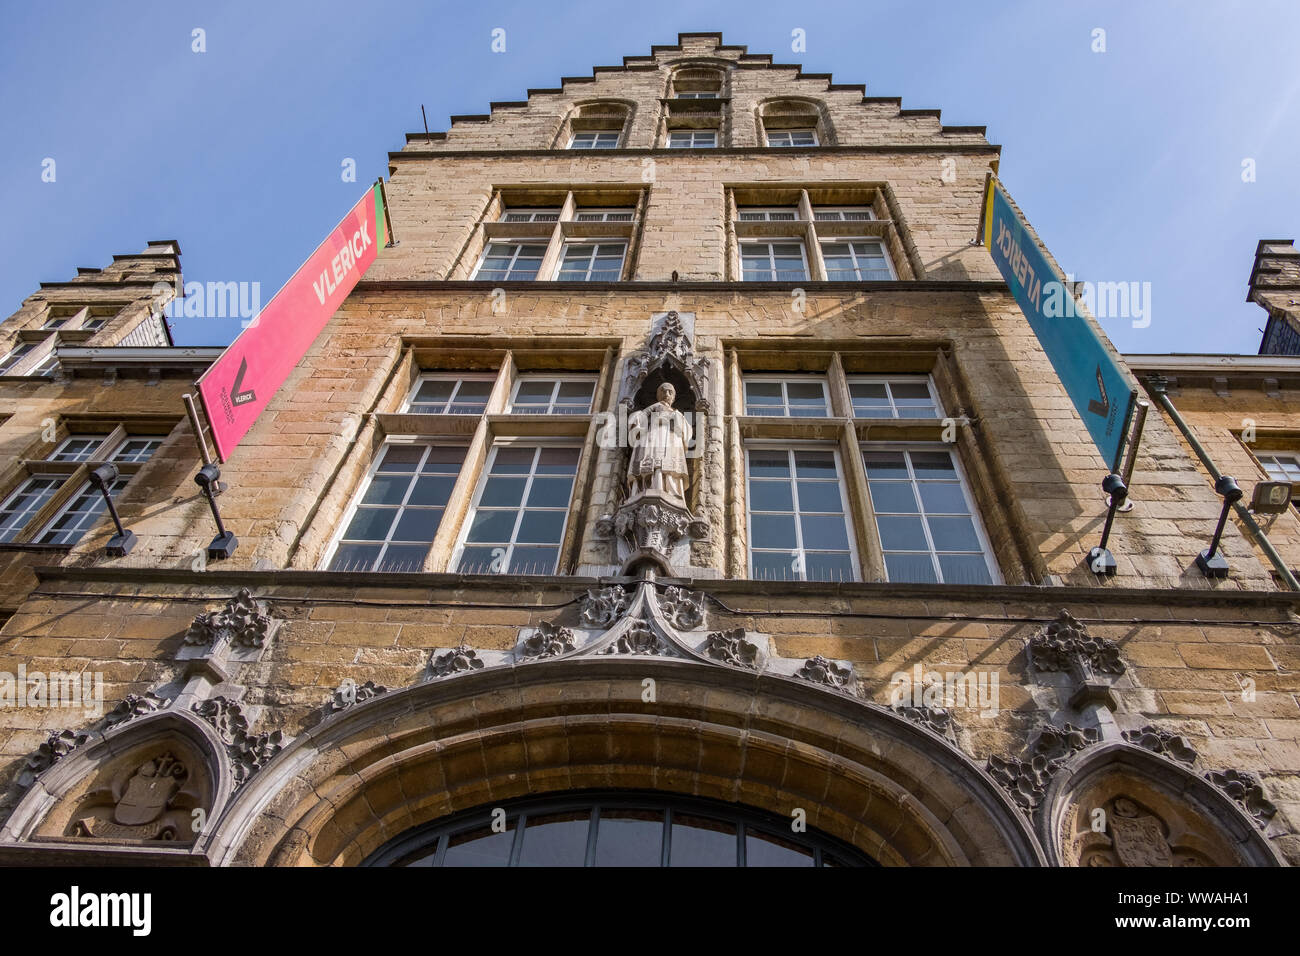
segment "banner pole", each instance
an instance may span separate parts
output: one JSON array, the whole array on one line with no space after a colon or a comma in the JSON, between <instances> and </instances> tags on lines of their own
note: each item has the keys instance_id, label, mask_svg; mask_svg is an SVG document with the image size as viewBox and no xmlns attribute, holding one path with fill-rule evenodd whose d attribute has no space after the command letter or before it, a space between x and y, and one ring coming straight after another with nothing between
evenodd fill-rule
<instances>
[{"instance_id":1,"label":"banner pole","mask_svg":"<svg viewBox=\"0 0 1300 956\"><path fill-rule=\"evenodd\" d=\"M186 408L204 464L212 464L212 458L209 452L203 433L203 429L191 393L185 393L182 398Z\"/></svg>"},{"instance_id":2,"label":"banner pole","mask_svg":"<svg viewBox=\"0 0 1300 956\"><path fill-rule=\"evenodd\" d=\"M382 176L377 178L376 183L379 187L383 204L385 221L387 229L388 241L385 245L386 249L398 244L393 232L389 201L387 200L386 187Z\"/></svg>"}]
</instances>

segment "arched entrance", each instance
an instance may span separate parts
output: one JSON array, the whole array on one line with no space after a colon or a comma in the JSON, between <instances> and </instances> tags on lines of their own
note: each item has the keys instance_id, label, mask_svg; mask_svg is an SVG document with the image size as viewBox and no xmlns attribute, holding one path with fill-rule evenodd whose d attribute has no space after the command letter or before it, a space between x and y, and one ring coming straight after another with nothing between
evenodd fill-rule
<instances>
[{"instance_id":1,"label":"arched entrance","mask_svg":"<svg viewBox=\"0 0 1300 956\"><path fill-rule=\"evenodd\" d=\"M242 789L204 844L213 865L359 865L400 834L474 808L578 790L635 790L739 804L787 821L800 812L807 826L884 865L1041 865L1045 860L1026 820L992 778L939 736L874 704L787 677L657 657L589 657L479 670L393 692L356 705L296 738Z\"/></svg>"}]
</instances>

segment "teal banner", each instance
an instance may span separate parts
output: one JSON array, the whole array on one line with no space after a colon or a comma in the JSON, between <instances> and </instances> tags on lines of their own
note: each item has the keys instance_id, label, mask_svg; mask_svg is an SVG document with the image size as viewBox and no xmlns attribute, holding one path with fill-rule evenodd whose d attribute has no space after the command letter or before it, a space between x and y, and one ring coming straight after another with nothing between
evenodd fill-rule
<instances>
[{"instance_id":1,"label":"teal banner","mask_svg":"<svg viewBox=\"0 0 1300 956\"><path fill-rule=\"evenodd\" d=\"M997 180L990 175L983 218L983 240L1082 419L1108 468L1117 472L1137 394L1134 384L1104 345L1067 284L1028 229Z\"/></svg>"}]
</instances>

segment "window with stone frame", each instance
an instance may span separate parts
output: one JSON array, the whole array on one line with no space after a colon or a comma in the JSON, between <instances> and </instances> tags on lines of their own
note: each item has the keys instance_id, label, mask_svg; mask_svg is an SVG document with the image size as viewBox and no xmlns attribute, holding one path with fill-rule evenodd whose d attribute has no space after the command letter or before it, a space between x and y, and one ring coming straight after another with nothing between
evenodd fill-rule
<instances>
[{"instance_id":1,"label":"window with stone frame","mask_svg":"<svg viewBox=\"0 0 1300 956\"><path fill-rule=\"evenodd\" d=\"M621 340L587 336L540 339L419 339L406 350L371 422L374 443L355 447L351 484L326 492L334 502L321 513L339 515L311 530L295 566L338 571L377 572L552 573L575 564L581 543L572 531L575 488L591 483L596 455L586 444L598 403L606 403ZM518 465L519 449L532 449L526 472Z\"/></svg>"},{"instance_id":2,"label":"window with stone frame","mask_svg":"<svg viewBox=\"0 0 1300 956\"><path fill-rule=\"evenodd\" d=\"M951 451L941 445L893 446L867 442L861 447L871 502L889 582L979 584L996 584L988 542L972 502L964 476Z\"/></svg>"},{"instance_id":3,"label":"window with stone frame","mask_svg":"<svg viewBox=\"0 0 1300 956\"><path fill-rule=\"evenodd\" d=\"M556 574L582 451L579 445L512 441L494 444L471 506L454 561L458 573Z\"/></svg>"},{"instance_id":4,"label":"window with stone frame","mask_svg":"<svg viewBox=\"0 0 1300 956\"><path fill-rule=\"evenodd\" d=\"M825 378L821 376L780 376L746 375L743 382L745 410L743 414L755 416L802 417L825 417L829 415L829 398Z\"/></svg>"},{"instance_id":5,"label":"window with stone frame","mask_svg":"<svg viewBox=\"0 0 1300 956\"><path fill-rule=\"evenodd\" d=\"M747 443L745 450L746 493L748 504L749 577L756 580L849 581L858 579L857 562L852 541L845 488L838 449L832 445Z\"/></svg>"},{"instance_id":6,"label":"window with stone frame","mask_svg":"<svg viewBox=\"0 0 1300 956\"><path fill-rule=\"evenodd\" d=\"M883 186L767 185L727 186L728 241L733 252L728 261L728 275L745 281L760 277L769 282L778 270L791 274L782 281L825 281L848 282L889 281L916 276L890 213L891 206ZM795 257L794 243L799 244L803 272L792 263L782 271L762 262L763 246L780 240L790 247L781 251Z\"/></svg>"},{"instance_id":7,"label":"window with stone frame","mask_svg":"<svg viewBox=\"0 0 1300 956\"><path fill-rule=\"evenodd\" d=\"M510 414L554 415L591 414L597 379L596 375L555 375L543 373L530 373L517 376L509 407Z\"/></svg>"},{"instance_id":8,"label":"window with stone frame","mask_svg":"<svg viewBox=\"0 0 1300 956\"><path fill-rule=\"evenodd\" d=\"M440 373L425 373L420 375L405 402L403 410L412 414L422 414L481 415L485 413L496 378L495 373L446 374Z\"/></svg>"},{"instance_id":9,"label":"window with stone frame","mask_svg":"<svg viewBox=\"0 0 1300 956\"><path fill-rule=\"evenodd\" d=\"M618 186L555 187L524 186L499 189L489 204L475 237L447 278L461 277L486 282L531 281L620 281L631 275L638 233L635 225L645 200L643 188Z\"/></svg>"},{"instance_id":10,"label":"window with stone frame","mask_svg":"<svg viewBox=\"0 0 1300 956\"><path fill-rule=\"evenodd\" d=\"M667 143L668 148L716 148L718 144L718 131L714 129L679 129L669 131Z\"/></svg>"},{"instance_id":11,"label":"window with stone frame","mask_svg":"<svg viewBox=\"0 0 1300 956\"><path fill-rule=\"evenodd\" d=\"M790 580L857 580L970 585L1000 583L1002 558L1015 560L1014 552L996 553L988 533L990 515L1002 542L1010 541L1009 517L999 502L968 481L966 461L983 475L982 448L969 429L954 426L969 415L952 355L943 350L822 349L794 340L728 348L726 396L738 424L727 440L732 468L745 479L736 493L743 503L746 564L739 568L731 557L730 576Z\"/></svg>"},{"instance_id":12,"label":"window with stone frame","mask_svg":"<svg viewBox=\"0 0 1300 956\"><path fill-rule=\"evenodd\" d=\"M741 273L743 281L806 281L809 277L807 257L803 242L798 238L779 240L745 240L740 245Z\"/></svg>"},{"instance_id":13,"label":"window with stone frame","mask_svg":"<svg viewBox=\"0 0 1300 956\"><path fill-rule=\"evenodd\" d=\"M343 521L343 529L327 566L332 571L422 571L435 538L467 452L467 446L443 441L418 439L410 441L389 441L377 457L360 492Z\"/></svg>"},{"instance_id":14,"label":"window with stone frame","mask_svg":"<svg viewBox=\"0 0 1300 956\"><path fill-rule=\"evenodd\" d=\"M163 443L163 435L131 434L123 424L104 432L77 429L75 424L62 423L58 429L61 433L40 457L20 460L23 476L16 486L0 503L0 542L19 544L74 545L105 511L103 495L89 483L89 470L112 461L120 475L108 488L115 497ZM171 424L151 423L147 427L170 431Z\"/></svg>"},{"instance_id":15,"label":"window with stone frame","mask_svg":"<svg viewBox=\"0 0 1300 956\"><path fill-rule=\"evenodd\" d=\"M766 146L771 147L814 147L819 145L816 129L810 128L808 129L797 129L769 130L766 134Z\"/></svg>"}]
</instances>

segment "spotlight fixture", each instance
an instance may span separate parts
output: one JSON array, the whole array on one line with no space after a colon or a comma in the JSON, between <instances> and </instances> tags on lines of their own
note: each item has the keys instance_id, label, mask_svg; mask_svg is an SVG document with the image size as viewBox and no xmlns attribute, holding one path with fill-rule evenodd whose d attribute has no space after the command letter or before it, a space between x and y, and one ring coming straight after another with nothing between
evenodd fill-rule
<instances>
[{"instance_id":1,"label":"spotlight fixture","mask_svg":"<svg viewBox=\"0 0 1300 956\"><path fill-rule=\"evenodd\" d=\"M1113 473L1106 476L1102 482L1102 489L1108 497L1109 506L1099 546L1090 550L1087 557L1088 566L1095 574L1113 576L1117 569L1117 563L1113 555L1106 547L1116 511L1123 503L1129 491L1122 477Z\"/></svg>"},{"instance_id":2,"label":"spotlight fixture","mask_svg":"<svg viewBox=\"0 0 1300 956\"><path fill-rule=\"evenodd\" d=\"M1223 505L1214 536L1208 549L1199 553L1195 563L1208 578L1225 578L1229 572L1229 566L1227 560L1219 551L1223 531L1225 527L1229 511L1233 504L1242 498L1244 493L1232 476L1222 475L1215 482L1214 491L1223 497Z\"/></svg>"},{"instance_id":3,"label":"spotlight fixture","mask_svg":"<svg viewBox=\"0 0 1300 956\"><path fill-rule=\"evenodd\" d=\"M114 505L110 492L112 484L118 479L120 472L114 463L106 463L97 467L90 472L89 481L102 495L117 533L107 541L106 552L111 557L123 557L130 553L136 543L137 539L133 532L124 528Z\"/></svg>"},{"instance_id":4,"label":"spotlight fixture","mask_svg":"<svg viewBox=\"0 0 1300 956\"><path fill-rule=\"evenodd\" d=\"M239 545L233 533L225 529L220 516L214 493L219 486L220 470L216 463L208 463L200 469L194 480L200 487L207 498L219 533L207 547L207 556L209 560L222 560L230 557Z\"/></svg>"}]
</instances>

